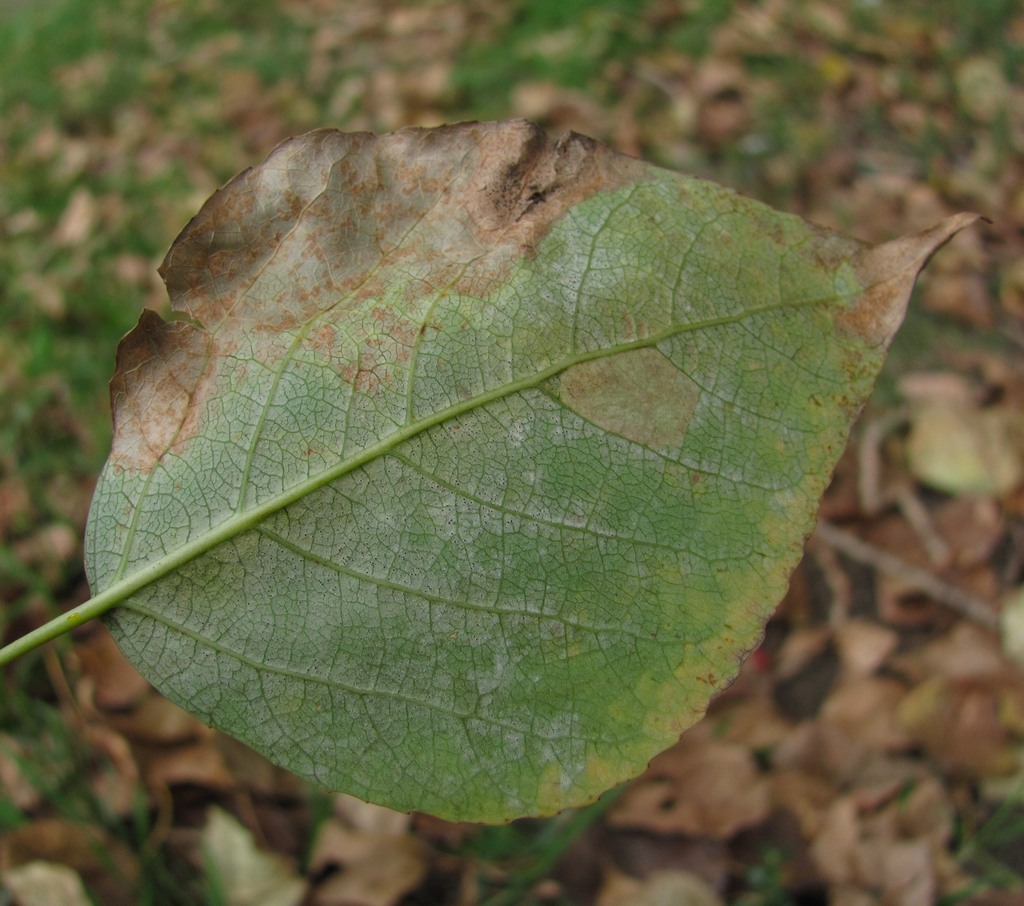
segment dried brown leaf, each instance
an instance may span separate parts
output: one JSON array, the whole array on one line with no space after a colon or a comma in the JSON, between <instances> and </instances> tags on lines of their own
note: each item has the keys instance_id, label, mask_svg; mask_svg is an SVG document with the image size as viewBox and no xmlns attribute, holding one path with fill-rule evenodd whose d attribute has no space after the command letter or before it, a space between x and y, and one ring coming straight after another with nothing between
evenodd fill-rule
<instances>
[{"instance_id":1,"label":"dried brown leaf","mask_svg":"<svg viewBox=\"0 0 1024 906\"><path fill-rule=\"evenodd\" d=\"M5 733L0 733L0 788L5 796L14 806L23 811L28 811L36 807L41 801L41 794L26 775L22 767L27 757L27 747L16 738Z\"/></svg>"},{"instance_id":2,"label":"dried brown leaf","mask_svg":"<svg viewBox=\"0 0 1024 906\"><path fill-rule=\"evenodd\" d=\"M916 408L912 415L907 450L910 472L923 483L950 494L973 494L996 497L1008 494L1024 481L1024 454L1021 449L1020 437L1024 430L1018 413L1006 407L995 406L982 409L934 403Z\"/></svg>"},{"instance_id":3,"label":"dried brown leaf","mask_svg":"<svg viewBox=\"0 0 1024 906\"><path fill-rule=\"evenodd\" d=\"M73 869L56 863L41 861L34 861L25 865L0 872L0 883L4 892L13 896L13 906L90 906L93 902L86 891L81 878Z\"/></svg>"},{"instance_id":4,"label":"dried brown leaf","mask_svg":"<svg viewBox=\"0 0 1024 906\"><path fill-rule=\"evenodd\" d=\"M94 228L98 215L96 199L85 187L78 187L72 194L54 232L53 241L56 246L73 246L83 242Z\"/></svg>"},{"instance_id":5,"label":"dried brown leaf","mask_svg":"<svg viewBox=\"0 0 1024 906\"><path fill-rule=\"evenodd\" d=\"M819 776L838 786L851 782L865 763L866 755L865 747L849 737L838 725L822 720L813 720L799 725L789 738L783 741L772 754L773 769L789 769L805 771L814 776Z\"/></svg>"},{"instance_id":6,"label":"dried brown leaf","mask_svg":"<svg viewBox=\"0 0 1024 906\"><path fill-rule=\"evenodd\" d=\"M708 719L714 723L717 738L742 745L752 750L773 749L792 733L794 725L780 714L772 701L761 696L739 697L731 702L727 696L713 706L712 717Z\"/></svg>"},{"instance_id":7,"label":"dried brown leaf","mask_svg":"<svg viewBox=\"0 0 1024 906\"><path fill-rule=\"evenodd\" d=\"M863 678L875 673L896 649L899 643L899 635L892 630L872 622L860 619L853 619L842 622L835 630L834 639L839 659L846 676L851 679Z\"/></svg>"},{"instance_id":8,"label":"dried brown leaf","mask_svg":"<svg viewBox=\"0 0 1024 906\"><path fill-rule=\"evenodd\" d=\"M809 840L814 839L821 830L826 812L837 795L837 788L825 778L807 771L782 768L777 768L768 775L774 807L787 810L794 815L805 838Z\"/></svg>"},{"instance_id":9,"label":"dried brown leaf","mask_svg":"<svg viewBox=\"0 0 1024 906\"><path fill-rule=\"evenodd\" d=\"M906 693L906 687L898 681L882 677L867 676L842 683L832 693L821 708L821 720L838 728L857 745L884 752L903 749L909 745L909 739L904 729L895 718L895 709Z\"/></svg>"},{"instance_id":10,"label":"dried brown leaf","mask_svg":"<svg viewBox=\"0 0 1024 906\"><path fill-rule=\"evenodd\" d=\"M855 862L858 879L867 889L880 891L882 902L898 903L902 906L934 906L937 899L938 887L931 849L927 841L922 839L905 841L881 838L862 841L856 848Z\"/></svg>"},{"instance_id":11,"label":"dried brown leaf","mask_svg":"<svg viewBox=\"0 0 1024 906\"><path fill-rule=\"evenodd\" d=\"M298 906L306 894L307 885L286 861L275 854L261 851L256 845L250 832L228 813L216 807L210 809L208 820L202 833L201 844L208 869L214 873L227 906Z\"/></svg>"},{"instance_id":12,"label":"dried brown leaf","mask_svg":"<svg viewBox=\"0 0 1024 906\"><path fill-rule=\"evenodd\" d=\"M187 784L214 791L226 791L234 788L239 782L226 765L223 758L210 739L196 744L161 748L147 757L143 757L143 772L147 787L172 787Z\"/></svg>"},{"instance_id":13,"label":"dried brown leaf","mask_svg":"<svg viewBox=\"0 0 1024 906\"><path fill-rule=\"evenodd\" d=\"M947 771L975 777L997 776L1012 773L1018 764L1011 740L999 715L998 679L993 677L957 678L934 676L918 685L900 702L895 715L901 726L919 744Z\"/></svg>"},{"instance_id":14,"label":"dried brown leaf","mask_svg":"<svg viewBox=\"0 0 1024 906\"><path fill-rule=\"evenodd\" d=\"M610 873L596 901L596 906L720 906L724 902L702 878L688 872L678 871L657 871L641 881L616 872Z\"/></svg>"},{"instance_id":15,"label":"dried brown leaf","mask_svg":"<svg viewBox=\"0 0 1024 906\"><path fill-rule=\"evenodd\" d=\"M151 693L143 698L136 708L126 715L112 715L111 724L134 741L150 744L172 745L194 740L206 734L206 728L198 718L156 693Z\"/></svg>"},{"instance_id":16,"label":"dried brown leaf","mask_svg":"<svg viewBox=\"0 0 1024 906\"><path fill-rule=\"evenodd\" d=\"M37 820L7 832L0 840L0 868L5 870L38 861L58 863L67 866L77 872L102 903L112 906L130 906L136 902L139 867L137 857L127 845L111 836L98 826L54 818Z\"/></svg>"},{"instance_id":17,"label":"dried brown leaf","mask_svg":"<svg viewBox=\"0 0 1024 906\"><path fill-rule=\"evenodd\" d=\"M321 824L310 860L310 871L316 874L332 867L342 869L316 888L314 902L319 906L393 906L423 881L428 868L428 851L423 841L404 833L385 833L351 828L334 818Z\"/></svg>"},{"instance_id":18,"label":"dried brown leaf","mask_svg":"<svg viewBox=\"0 0 1024 906\"><path fill-rule=\"evenodd\" d=\"M1009 666L1002 653L999 641L993 634L968 622L960 622L952 630L917 650L896 656L893 660L893 666L917 682L934 676L953 678L982 677L1001 673Z\"/></svg>"},{"instance_id":19,"label":"dried brown leaf","mask_svg":"<svg viewBox=\"0 0 1024 906\"><path fill-rule=\"evenodd\" d=\"M851 884L858 878L856 850L860 835L858 809L852 797L845 796L836 800L826 811L820 831L811 845L811 854L822 875L830 884L837 885Z\"/></svg>"},{"instance_id":20,"label":"dried brown leaf","mask_svg":"<svg viewBox=\"0 0 1024 906\"><path fill-rule=\"evenodd\" d=\"M126 710L144 698L150 691L149 684L121 652L107 630L95 626L88 636L80 640L76 646L76 653L79 659L83 675L93 684L92 700L96 706L103 710L116 711Z\"/></svg>"},{"instance_id":21,"label":"dried brown leaf","mask_svg":"<svg viewBox=\"0 0 1024 906\"><path fill-rule=\"evenodd\" d=\"M622 796L610 813L608 821L611 826L637 828L664 833L679 833L725 840L742 828L757 824L767 816L770 805L770 790L749 750L743 746L711 740L700 741L684 738L684 742L653 760L647 773Z\"/></svg>"}]
</instances>

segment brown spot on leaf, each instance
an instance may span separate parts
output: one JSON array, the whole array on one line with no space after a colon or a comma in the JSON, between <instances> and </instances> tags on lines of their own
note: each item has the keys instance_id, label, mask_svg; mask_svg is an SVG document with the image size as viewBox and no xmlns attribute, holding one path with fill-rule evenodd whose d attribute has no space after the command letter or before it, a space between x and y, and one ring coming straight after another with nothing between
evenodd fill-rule
<instances>
[{"instance_id":1,"label":"brown spot on leaf","mask_svg":"<svg viewBox=\"0 0 1024 906\"><path fill-rule=\"evenodd\" d=\"M337 333L328 323L313 328L305 343L334 360L337 368L359 390L372 392L391 378L395 365L409 358L424 324L408 315L393 298L412 300L444 291L486 296L505 281L514 262L532 254L551 227L570 207L600 191L617 188L643 178L644 165L574 133L554 143L534 125L521 120L498 123L473 123L430 129L411 128L386 135L319 130L284 142L260 165L244 171L212 196L174 242L160 269L174 309L188 314L197 324L165 322L148 312L122 343L112 387L115 421L114 464L119 467L148 471L168 449L182 450L198 430L205 399L221 385L219 356L242 347L269 362L287 346L286 334L331 311L339 316L364 299L392 298L372 311L381 326L373 336L351 337L360 349L338 362Z\"/></svg>"},{"instance_id":2,"label":"brown spot on leaf","mask_svg":"<svg viewBox=\"0 0 1024 906\"><path fill-rule=\"evenodd\" d=\"M110 386L114 433L111 462L115 468L149 470L173 444L185 442L194 431L197 423L194 398L204 379L212 344L209 336L191 324L181 321L164 322L155 312L145 310L137 326L121 341L118 349L116 368Z\"/></svg>"},{"instance_id":3,"label":"brown spot on leaf","mask_svg":"<svg viewBox=\"0 0 1024 906\"><path fill-rule=\"evenodd\" d=\"M262 165L244 171L213 196L174 242L161 268L173 305L212 329L242 308L247 321L288 329L347 298L371 298L403 280L414 297L446 286L483 295L506 275L509 265L532 251L557 219L571 206L601 190L619 187L641 177L643 164L575 133L554 143L534 125L521 120L501 123L472 123L429 129L412 128L385 135L320 130L283 142Z\"/></svg>"},{"instance_id":4,"label":"brown spot on leaf","mask_svg":"<svg viewBox=\"0 0 1024 906\"><path fill-rule=\"evenodd\" d=\"M332 325L324 324L310 332L307 342L310 347L322 354L326 356L331 356L334 354L337 337L337 330Z\"/></svg>"},{"instance_id":5,"label":"brown spot on leaf","mask_svg":"<svg viewBox=\"0 0 1024 906\"><path fill-rule=\"evenodd\" d=\"M654 449L674 449L681 445L699 397L699 387L687 376L681 372L657 349L641 348L608 357L585 362L571 367L560 377L559 392L562 401L589 421L607 430Z\"/></svg>"},{"instance_id":6,"label":"brown spot on leaf","mask_svg":"<svg viewBox=\"0 0 1024 906\"><path fill-rule=\"evenodd\" d=\"M392 350L392 355L390 361L395 364L403 363L409 360L414 346L422 332L424 325L417 321L411 320L395 309L379 306L371 310L371 315L380 326L380 336L372 345ZM387 342L379 342L385 338Z\"/></svg>"}]
</instances>

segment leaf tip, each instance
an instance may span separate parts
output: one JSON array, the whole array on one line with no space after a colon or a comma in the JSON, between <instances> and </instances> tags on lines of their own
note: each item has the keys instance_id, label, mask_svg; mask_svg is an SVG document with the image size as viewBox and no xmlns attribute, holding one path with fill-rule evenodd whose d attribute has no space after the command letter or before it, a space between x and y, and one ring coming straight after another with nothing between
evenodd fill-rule
<instances>
[{"instance_id":1,"label":"leaf tip","mask_svg":"<svg viewBox=\"0 0 1024 906\"><path fill-rule=\"evenodd\" d=\"M949 216L931 228L878 245L865 248L853 261L859 283L866 288L855 306L844 314L841 325L872 346L887 346L902 323L911 294L918 275L933 254L960 231L981 219L979 214L967 212Z\"/></svg>"}]
</instances>

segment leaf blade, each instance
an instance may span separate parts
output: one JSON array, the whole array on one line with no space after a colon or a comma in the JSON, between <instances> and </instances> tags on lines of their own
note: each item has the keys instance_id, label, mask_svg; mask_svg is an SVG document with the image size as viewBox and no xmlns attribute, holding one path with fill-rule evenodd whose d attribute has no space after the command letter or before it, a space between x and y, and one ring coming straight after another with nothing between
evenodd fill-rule
<instances>
[{"instance_id":1,"label":"leaf blade","mask_svg":"<svg viewBox=\"0 0 1024 906\"><path fill-rule=\"evenodd\" d=\"M288 192L263 198L253 224L253 186L309 179L296 160L332 177L339 165L316 157L335 139L297 140L215 196L173 247L164 269L173 299L200 324L146 318L121 348L113 389L118 435L90 517L90 579L101 592L130 582L133 596L109 620L121 646L172 698L306 776L392 806L484 821L549 811L588 799L637 770L701 714L711 695L728 681L782 592L850 423L874 379L887 343L872 326L908 295L906 254L898 255L896 286L867 297L873 312L857 320L863 290L887 282L893 256L871 257L860 245L709 185L646 167L580 140L551 148L521 123L343 141L353 186L297 204ZM366 201L366 148L377 170L406 157L436 182L430 205L398 198L395 230L360 244L381 213L377 190ZM334 276L315 239L327 216L313 208L327 196L350 222L357 275ZM917 262L955 230L952 225L911 245ZM674 425L649 427L631 409L664 419L666 404ZM464 152L457 168L438 149L452 146ZM464 162L477 145L490 150L469 169ZM162 577L138 586L145 569Z\"/></svg>"}]
</instances>

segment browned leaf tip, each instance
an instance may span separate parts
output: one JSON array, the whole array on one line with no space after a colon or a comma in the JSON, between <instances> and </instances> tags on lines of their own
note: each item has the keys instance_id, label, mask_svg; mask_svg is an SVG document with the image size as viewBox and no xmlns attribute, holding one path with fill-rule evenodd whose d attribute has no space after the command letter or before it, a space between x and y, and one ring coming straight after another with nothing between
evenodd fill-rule
<instances>
[{"instance_id":1,"label":"browned leaf tip","mask_svg":"<svg viewBox=\"0 0 1024 906\"><path fill-rule=\"evenodd\" d=\"M932 255L961 230L978 220L980 215L972 213L961 213L947 218L929 229L863 250L854 260L856 277L865 290L855 306L843 314L840 324L872 346L889 344L903 320L912 289L919 273Z\"/></svg>"}]
</instances>

